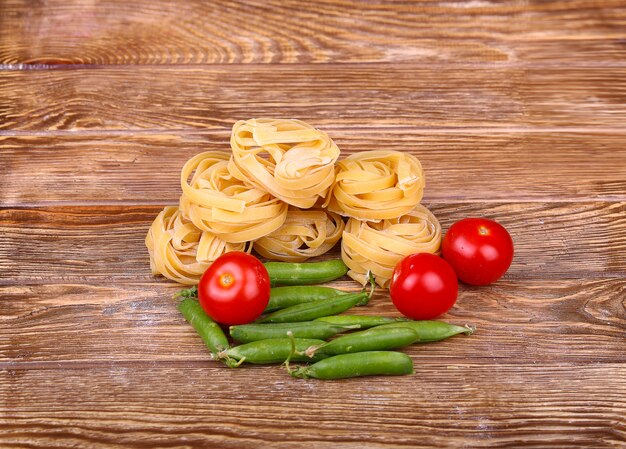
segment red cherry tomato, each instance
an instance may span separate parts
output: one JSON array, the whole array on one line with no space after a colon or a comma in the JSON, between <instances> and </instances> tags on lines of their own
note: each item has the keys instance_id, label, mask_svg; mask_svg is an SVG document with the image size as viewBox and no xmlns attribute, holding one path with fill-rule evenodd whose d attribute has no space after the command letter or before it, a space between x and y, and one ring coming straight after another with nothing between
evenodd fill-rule
<instances>
[{"instance_id":1,"label":"red cherry tomato","mask_svg":"<svg viewBox=\"0 0 626 449\"><path fill-rule=\"evenodd\" d=\"M420 320L433 319L446 312L453 306L456 301L458 293L458 282L455 272L446 261L435 255L427 253L418 253L406 257L398 263L394 270L390 285L390 295L393 303L402 314L414 320Z\"/></svg>"},{"instance_id":2,"label":"red cherry tomato","mask_svg":"<svg viewBox=\"0 0 626 449\"><path fill-rule=\"evenodd\" d=\"M454 223L449 229L442 242L442 255L450 264L456 272L459 279L468 284L475 285L486 285L496 281L507 271L511 264L514 252L513 242L509 234L503 226L492 220L481 218L467 218Z\"/></svg>"},{"instance_id":3,"label":"red cherry tomato","mask_svg":"<svg viewBox=\"0 0 626 449\"><path fill-rule=\"evenodd\" d=\"M267 306L270 294L270 280L268 272L264 265L256 258L243 252L229 252L216 259L202 276L198 286L198 297L200 304L206 313L215 321L227 325L235 325L248 323L256 320Z\"/></svg>"}]
</instances>

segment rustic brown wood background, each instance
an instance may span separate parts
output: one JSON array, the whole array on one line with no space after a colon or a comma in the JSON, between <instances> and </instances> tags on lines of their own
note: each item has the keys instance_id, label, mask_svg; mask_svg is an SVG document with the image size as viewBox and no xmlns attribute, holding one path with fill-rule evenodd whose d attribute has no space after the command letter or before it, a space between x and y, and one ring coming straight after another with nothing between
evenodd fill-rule
<instances>
[{"instance_id":1,"label":"rustic brown wood background","mask_svg":"<svg viewBox=\"0 0 626 449\"><path fill-rule=\"evenodd\" d=\"M626 5L625 0L501 1L250 1L0 0L0 446L10 448L87 447L361 448L404 447L625 447L626 434ZM150 222L163 205L175 203L179 194L178 173L186 158L208 148L227 148L229 130L235 120L260 116L303 118L329 133L345 153L373 149L408 150L420 158L428 175L425 199L445 227L466 216L489 216L507 225L516 243L516 258L506 278L484 289L462 286L458 305L444 317L451 322L477 324L476 335L408 349L417 369L415 376L323 382L291 380L278 366L229 370L210 360L199 339L176 311L171 296L178 286L150 276L143 240ZM395 314L387 296L378 294L368 313Z\"/></svg>"}]
</instances>

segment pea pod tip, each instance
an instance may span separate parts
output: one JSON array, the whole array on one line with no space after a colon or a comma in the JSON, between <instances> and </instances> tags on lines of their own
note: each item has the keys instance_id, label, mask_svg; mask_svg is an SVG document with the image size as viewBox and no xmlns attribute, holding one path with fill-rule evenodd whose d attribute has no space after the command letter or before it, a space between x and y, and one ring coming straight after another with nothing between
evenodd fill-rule
<instances>
[{"instance_id":1,"label":"pea pod tip","mask_svg":"<svg viewBox=\"0 0 626 449\"><path fill-rule=\"evenodd\" d=\"M467 331L463 333L468 336L469 336L475 333L477 328L475 327L477 326L473 325L466 324L462 327L464 327L468 330Z\"/></svg>"}]
</instances>

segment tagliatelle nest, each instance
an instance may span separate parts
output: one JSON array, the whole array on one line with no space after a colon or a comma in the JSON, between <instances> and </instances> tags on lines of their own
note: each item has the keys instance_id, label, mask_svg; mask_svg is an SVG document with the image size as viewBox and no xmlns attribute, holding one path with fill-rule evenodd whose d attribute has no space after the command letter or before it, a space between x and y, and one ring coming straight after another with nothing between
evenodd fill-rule
<instances>
[{"instance_id":1,"label":"tagliatelle nest","mask_svg":"<svg viewBox=\"0 0 626 449\"><path fill-rule=\"evenodd\" d=\"M181 211L201 230L211 232L226 242L237 243L251 241L268 234L279 228L284 222L287 215L288 205L264 191L248 186L230 174L227 167L230 156L226 152L210 151L196 155L185 164L181 173L181 185L183 192L180 202Z\"/></svg>"},{"instance_id":2,"label":"tagliatelle nest","mask_svg":"<svg viewBox=\"0 0 626 449\"><path fill-rule=\"evenodd\" d=\"M366 272L370 271L374 274L377 283L382 287L388 287L395 266L402 258L411 254L420 252L437 253L440 248L442 233L440 224L433 214L422 205L418 205L415 209L401 217L374 222L361 221L353 218L349 219L342 237L342 258L350 270L347 275L364 286L367 282Z\"/></svg>"},{"instance_id":3,"label":"tagliatelle nest","mask_svg":"<svg viewBox=\"0 0 626 449\"><path fill-rule=\"evenodd\" d=\"M255 241L254 246L256 251L263 256L273 260L278 260L290 262L303 262L309 258L321 255L330 250L341 237L345 225L340 215L317 209L301 210L290 207L284 224L277 230L270 234Z\"/></svg>"},{"instance_id":4,"label":"tagliatelle nest","mask_svg":"<svg viewBox=\"0 0 626 449\"><path fill-rule=\"evenodd\" d=\"M222 254L231 251L250 251L253 243L259 254L273 260L300 262L324 254L341 239L342 259L350 269L348 275L365 285L367 270L374 274L379 285L387 287L397 262L407 255L418 252L437 253L441 242L441 228L435 217L420 204L425 186L424 174L419 160L409 153L386 150L359 152L337 162L340 150L327 134L300 120L262 119L239 121L233 125L230 141L231 152L210 151L199 154L187 161L181 172L182 195L178 207L166 207L155 219L146 237L152 271L184 284L196 284L209 265ZM350 217L347 226L343 217Z\"/></svg>"},{"instance_id":5,"label":"tagliatelle nest","mask_svg":"<svg viewBox=\"0 0 626 449\"><path fill-rule=\"evenodd\" d=\"M261 190L269 193L287 203L302 208L310 208L321 198L325 198L335 178L334 164L341 152L327 134L299 120L269 119L252 119L245 121L238 121L233 127L231 138L232 159L228 166L230 173L237 178Z\"/></svg>"},{"instance_id":6,"label":"tagliatelle nest","mask_svg":"<svg viewBox=\"0 0 626 449\"><path fill-rule=\"evenodd\" d=\"M376 220L396 218L411 211L421 201L425 184L424 175L420 162L417 158L407 153L392 151L367 151L353 154L337 163L336 178L332 191L325 204L329 210L346 216L363 220Z\"/></svg>"},{"instance_id":7,"label":"tagliatelle nest","mask_svg":"<svg viewBox=\"0 0 626 449\"><path fill-rule=\"evenodd\" d=\"M227 243L210 233L201 231L191 222L185 218L177 207L169 206L159 213L152 224L145 240L150 256L150 266L153 274L160 274L174 281L188 285L193 285L197 284L201 276L214 260L224 253L232 251L251 251L251 245L246 243L236 244Z\"/></svg>"}]
</instances>

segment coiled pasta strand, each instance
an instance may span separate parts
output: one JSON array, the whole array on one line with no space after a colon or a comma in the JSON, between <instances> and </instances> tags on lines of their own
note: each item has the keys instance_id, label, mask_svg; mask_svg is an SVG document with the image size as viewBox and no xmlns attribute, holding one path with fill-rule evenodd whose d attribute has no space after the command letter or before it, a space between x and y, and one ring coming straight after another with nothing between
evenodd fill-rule
<instances>
[{"instance_id":1,"label":"coiled pasta strand","mask_svg":"<svg viewBox=\"0 0 626 449\"><path fill-rule=\"evenodd\" d=\"M181 172L181 185L183 192L180 201L181 210L199 229L213 233L223 240L232 243L238 243L255 240L276 230L284 223L287 215L288 205L264 191L246 185L231 175L227 168L229 156L226 152L210 151L196 155L185 164Z\"/></svg>"},{"instance_id":2,"label":"coiled pasta strand","mask_svg":"<svg viewBox=\"0 0 626 449\"><path fill-rule=\"evenodd\" d=\"M252 245L243 243L239 244L227 243L210 233L201 231L191 222L185 218L176 206L167 206L159 213L153 222L144 241L149 252L151 270L154 275L160 274L174 281L188 285L193 285L197 284L201 276L214 260L225 252L236 251L245 251L250 252Z\"/></svg>"},{"instance_id":3,"label":"coiled pasta strand","mask_svg":"<svg viewBox=\"0 0 626 449\"><path fill-rule=\"evenodd\" d=\"M232 158L227 167L233 176L261 190L269 193L287 203L304 209L313 207L320 198L325 198L335 178L334 164L339 155L339 149L327 134L299 120L262 119L253 119L245 121L238 121L233 127L231 139Z\"/></svg>"},{"instance_id":4,"label":"coiled pasta strand","mask_svg":"<svg viewBox=\"0 0 626 449\"><path fill-rule=\"evenodd\" d=\"M367 151L353 154L337 163L336 177L331 194L326 201L325 205L330 210L342 215L363 220L370 220L393 219L410 212L422 199L425 182L422 168L418 159L410 154L396 151Z\"/></svg>"},{"instance_id":5,"label":"coiled pasta strand","mask_svg":"<svg viewBox=\"0 0 626 449\"><path fill-rule=\"evenodd\" d=\"M291 207L284 224L279 229L255 242L255 250L263 256L273 260L279 260L289 262L301 262L313 257L321 255L330 250L340 239L345 225L343 219L337 214L318 209L300 210Z\"/></svg>"},{"instance_id":6,"label":"coiled pasta strand","mask_svg":"<svg viewBox=\"0 0 626 449\"><path fill-rule=\"evenodd\" d=\"M349 219L342 237L342 258L350 270L348 274L351 278L364 285L367 283L366 273L370 270L374 275L378 284L382 287L388 287L395 266L403 257L419 252L437 253L440 247L442 235L441 227L438 221L430 211L422 205L418 205L411 212L397 218L383 220L378 222L361 221L353 218Z\"/></svg>"}]
</instances>

